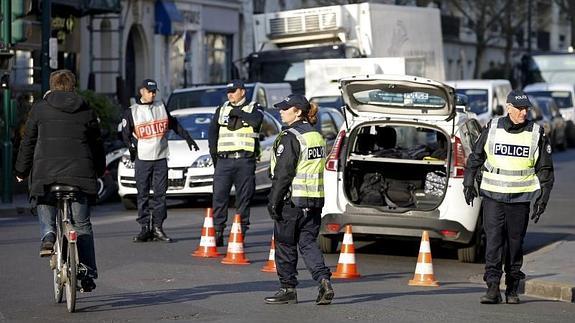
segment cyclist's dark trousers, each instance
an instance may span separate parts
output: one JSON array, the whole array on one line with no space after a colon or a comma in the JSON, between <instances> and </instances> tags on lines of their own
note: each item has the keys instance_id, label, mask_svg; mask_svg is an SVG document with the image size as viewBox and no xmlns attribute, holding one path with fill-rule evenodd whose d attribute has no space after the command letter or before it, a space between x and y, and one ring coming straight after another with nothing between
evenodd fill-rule
<instances>
[{"instance_id":1,"label":"cyclist's dark trousers","mask_svg":"<svg viewBox=\"0 0 575 323\"><path fill-rule=\"evenodd\" d=\"M484 227L486 235L486 259L484 281L488 283L499 283L502 275L502 256L505 252L505 263L506 283L526 278L521 269L523 261L523 243L526 232L530 207L529 203L502 203L485 197L483 200Z\"/></svg>"},{"instance_id":2,"label":"cyclist's dark trousers","mask_svg":"<svg viewBox=\"0 0 575 323\"><path fill-rule=\"evenodd\" d=\"M297 279L298 247L306 265L311 274L313 279L318 282L323 278L329 279L332 275L329 269L325 264L323 255L319 248L317 241L321 219L321 208L314 208L308 209L307 216L301 208L291 206L291 203L287 203L283 208L282 220L275 221L274 229L275 249L275 258L278 276L282 287L295 287L298 283Z\"/></svg>"},{"instance_id":3,"label":"cyclist's dark trousers","mask_svg":"<svg viewBox=\"0 0 575 323\"><path fill-rule=\"evenodd\" d=\"M143 226L149 224L151 219L153 225L161 227L167 216L166 205L166 196L168 173L167 160L163 159L151 161L136 159L135 164L135 172L137 192L138 215L137 222ZM151 187L153 190L153 194L150 194Z\"/></svg>"},{"instance_id":4,"label":"cyclist's dark trousers","mask_svg":"<svg viewBox=\"0 0 575 323\"><path fill-rule=\"evenodd\" d=\"M85 197L78 197L77 200L71 203L72 213L72 224L78 235L77 243L80 263L81 263L87 266L91 274L96 278L97 274L96 260L94 246L92 226L90 220L90 208ZM55 221L57 208L53 205L45 204L38 204L37 209L38 217L40 222L42 237L44 237L47 233L52 232L56 233L56 225Z\"/></svg>"},{"instance_id":5,"label":"cyclist's dark trousers","mask_svg":"<svg viewBox=\"0 0 575 323\"><path fill-rule=\"evenodd\" d=\"M235 202L236 212L241 215L241 220L242 232L244 235L249 228L250 209L249 205L254 194L255 188L255 158L240 158L236 159L230 158L218 158L217 165L215 170L213 186L213 203L214 227L216 231L222 231L226 228L230 191L233 183L235 190Z\"/></svg>"}]
</instances>

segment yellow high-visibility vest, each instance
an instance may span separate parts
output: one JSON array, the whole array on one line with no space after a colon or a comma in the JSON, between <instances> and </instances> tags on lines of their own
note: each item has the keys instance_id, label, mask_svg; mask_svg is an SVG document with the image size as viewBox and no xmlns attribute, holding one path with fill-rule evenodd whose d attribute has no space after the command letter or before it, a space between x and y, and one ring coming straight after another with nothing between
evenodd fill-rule
<instances>
[{"instance_id":1,"label":"yellow high-visibility vest","mask_svg":"<svg viewBox=\"0 0 575 323\"><path fill-rule=\"evenodd\" d=\"M292 128L285 130L294 134L300 144L300 154L296 170L296 174L291 185L291 199L295 206L300 207L320 207L323 203L324 194L323 179L323 172L325 164L326 155L325 150L325 142L321 134L315 131L311 131L303 134ZM276 155L274 151L271 158L271 167L272 177L276 164ZM273 148L276 149L280 139L285 133L279 135ZM320 199L322 201L312 201Z\"/></svg>"},{"instance_id":2,"label":"yellow high-visibility vest","mask_svg":"<svg viewBox=\"0 0 575 323\"><path fill-rule=\"evenodd\" d=\"M484 195L496 200L506 202L528 202L537 196L540 189L539 180L535 173L535 164L539 156L538 143L540 139L540 126L534 123L531 129L527 128L521 133L508 133L503 127L503 121L500 117L492 120L484 150L488 156L482 171L482 179L480 187Z\"/></svg>"},{"instance_id":3,"label":"yellow high-visibility vest","mask_svg":"<svg viewBox=\"0 0 575 323\"><path fill-rule=\"evenodd\" d=\"M253 127L249 126L247 123L243 122L243 127L239 129L232 131L227 128L230 111L234 108L229 103L229 101L226 101L220 110L218 121L219 126L219 135L217 145L217 152L230 152L242 150L250 152L255 152L255 147L256 139L258 136ZM241 109L246 112L251 113L254 107L254 103L253 102L248 105L242 107Z\"/></svg>"}]
</instances>

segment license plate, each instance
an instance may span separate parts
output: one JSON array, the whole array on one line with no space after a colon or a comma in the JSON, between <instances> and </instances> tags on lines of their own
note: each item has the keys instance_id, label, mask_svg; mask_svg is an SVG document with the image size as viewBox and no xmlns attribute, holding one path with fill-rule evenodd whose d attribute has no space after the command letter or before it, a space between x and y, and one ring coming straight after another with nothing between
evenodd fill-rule
<instances>
[{"instance_id":1,"label":"license plate","mask_svg":"<svg viewBox=\"0 0 575 323\"><path fill-rule=\"evenodd\" d=\"M182 179L183 177L183 170L168 169L168 178L171 179Z\"/></svg>"}]
</instances>

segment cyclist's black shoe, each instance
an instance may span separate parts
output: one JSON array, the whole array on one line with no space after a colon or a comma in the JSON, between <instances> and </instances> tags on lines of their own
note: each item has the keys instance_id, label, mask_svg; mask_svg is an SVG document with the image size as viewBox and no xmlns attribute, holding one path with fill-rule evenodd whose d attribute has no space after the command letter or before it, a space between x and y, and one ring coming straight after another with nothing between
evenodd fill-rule
<instances>
[{"instance_id":1,"label":"cyclist's black shoe","mask_svg":"<svg viewBox=\"0 0 575 323\"><path fill-rule=\"evenodd\" d=\"M149 226L142 226L141 228L141 232L136 236L133 238L133 242L146 242L153 239L153 236L151 231L150 230Z\"/></svg>"},{"instance_id":2,"label":"cyclist's black shoe","mask_svg":"<svg viewBox=\"0 0 575 323\"><path fill-rule=\"evenodd\" d=\"M53 254L53 250L56 239L56 235L52 232L50 232L44 236L41 243L40 253L40 257L47 257L52 255Z\"/></svg>"},{"instance_id":3,"label":"cyclist's black shoe","mask_svg":"<svg viewBox=\"0 0 575 323\"><path fill-rule=\"evenodd\" d=\"M96 287L96 285L94 281L91 277L86 277L81 280L81 287L80 291L84 293L85 292L89 292L93 291Z\"/></svg>"},{"instance_id":4,"label":"cyclist's black shoe","mask_svg":"<svg viewBox=\"0 0 575 323\"><path fill-rule=\"evenodd\" d=\"M153 238L159 241L171 243L169 242L172 242L172 239L167 236L163 230L161 226L154 226L153 229L152 234L153 232Z\"/></svg>"}]
</instances>

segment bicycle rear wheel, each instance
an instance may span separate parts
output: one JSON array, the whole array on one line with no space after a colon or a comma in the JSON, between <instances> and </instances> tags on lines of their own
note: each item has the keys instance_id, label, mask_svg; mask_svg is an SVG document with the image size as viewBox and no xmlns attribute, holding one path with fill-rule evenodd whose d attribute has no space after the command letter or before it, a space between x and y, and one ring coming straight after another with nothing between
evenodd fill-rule
<instances>
[{"instance_id":1,"label":"bicycle rear wheel","mask_svg":"<svg viewBox=\"0 0 575 323\"><path fill-rule=\"evenodd\" d=\"M77 283L78 259L78 255L76 243L68 243L67 262L66 271L67 269L67 278L65 283L66 297L67 310L71 313L75 311L76 301Z\"/></svg>"},{"instance_id":2,"label":"bicycle rear wheel","mask_svg":"<svg viewBox=\"0 0 575 323\"><path fill-rule=\"evenodd\" d=\"M50 265L53 272L53 278L54 298L56 303L61 303L63 299L63 285L61 277L62 277L62 269L63 265L62 256L62 243L60 237L58 233L56 241L54 245L54 252L50 260Z\"/></svg>"}]
</instances>

